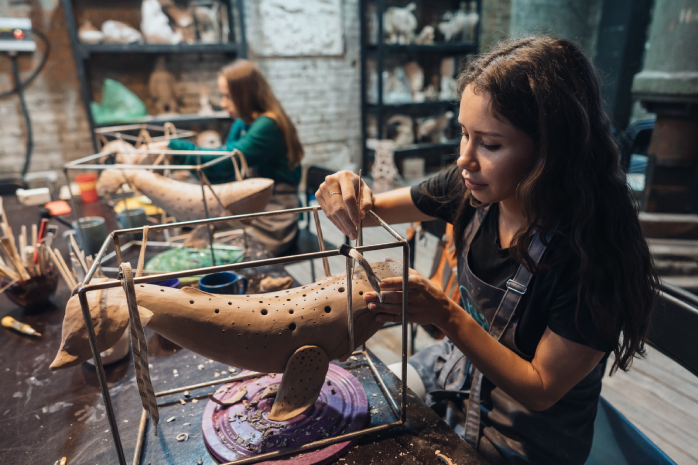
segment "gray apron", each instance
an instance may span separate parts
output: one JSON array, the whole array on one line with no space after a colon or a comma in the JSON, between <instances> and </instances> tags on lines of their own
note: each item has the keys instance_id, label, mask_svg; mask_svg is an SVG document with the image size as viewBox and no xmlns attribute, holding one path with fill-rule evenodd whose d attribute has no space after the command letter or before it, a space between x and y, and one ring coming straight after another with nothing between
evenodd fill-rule
<instances>
[{"instance_id":1,"label":"gray apron","mask_svg":"<svg viewBox=\"0 0 698 465\"><path fill-rule=\"evenodd\" d=\"M299 215L295 212L267 217L251 219L249 231L273 256L280 256L294 245L298 230L298 223ZM269 211L298 208L300 204L298 193L298 187L285 183L275 183L273 193L264 211Z\"/></svg>"},{"instance_id":2,"label":"gray apron","mask_svg":"<svg viewBox=\"0 0 698 465\"><path fill-rule=\"evenodd\" d=\"M605 364L600 363L591 373L551 408L541 412L529 410L494 385L480 373L451 341L446 340L441 344L424 350L409 359L420 375L427 391L426 401L441 417L491 464L583 464L588 456L593 435L593 425ZM463 253L458 257L458 278L463 307L491 336L526 360L533 359L518 350L514 339L519 318L515 312L518 303L526 292L532 277L525 267L520 266L513 278L508 281L505 289L494 287L482 281L471 272L468 260L470 246L489 210L487 206L479 209L465 230ZM535 263L539 263L545 248L537 233L529 249L529 254Z\"/></svg>"}]
</instances>

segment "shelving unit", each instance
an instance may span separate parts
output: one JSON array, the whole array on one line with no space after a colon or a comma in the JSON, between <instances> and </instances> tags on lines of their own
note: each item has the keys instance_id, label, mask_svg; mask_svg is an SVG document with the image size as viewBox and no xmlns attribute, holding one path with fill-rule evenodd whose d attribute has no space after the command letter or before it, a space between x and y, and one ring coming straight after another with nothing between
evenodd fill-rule
<instances>
[{"instance_id":1,"label":"shelving unit","mask_svg":"<svg viewBox=\"0 0 698 465\"><path fill-rule=\"evenodd\" d=\"M175 57L188 57L192 55L213 54L223 54L229 62L238 57L247 57L247 48L243 10L243 0L220 0L226 7L229 30L228 43L166 44L89 44L81 42L78 36L78 29L83 19L92 19L94 15L129 23L132 27L140 25L140 0L115 0L111 2L93 2L89 0L62 0L74 57L81 89L81 95L92 133L95 152L99 146L94 129L118 124L139 123L160 123L171 122L187 126L194 124L203 125L229 118L226 112L219 111L209 115L200 115L196 113L170 115L151 115L131 121L106 124L95 124L89 103L94 101L92 89L91 72L99 67L99 61L134 60L152 67L155 56L164 55L171 59Z\"/></svg>"},{"instance_id":2,"label":"shelving unit","mask_svg":"<svg viewBox=\"0 0 698 465\"><path fill-rule=\"evenodd\" d=\"M456 12L460 7L462 0L433 0L429 1L397 0L360 0L361 26L361 61L362 71L361 82L362 138L362 164L364 172L368 171L373 159L373 151L366 146L369 118L374 118L379 139L385 137L385 123L392 115L405 114L413 118L436 116L450 110L457 114L457 104L455 100L451 101L436 100L419 102L384 103L383 86L383 73L386 69L386 61L396 57L402 57L402 62L417 61L422 66L422 62L440 60L447 57L456 57L456 71L459 65L458 60L478 52L480 20L475 27L474 42L445 42L438 32L434 43L430 45L412 44L390 44L385 42L384 34L383 13L391 6L404 7L411 2L416 3L417 7L415 13L418 23L415 33L418 34L424 26L431 25L438 31L437 23L446 11ZM449 162L456 156L459 140L452 139L442 143L417 143L395 150L396 161L402 158L417 156L425 158L426 166L443 165ZM377 101L373 102L368 100L369 88L368 64L369 60L376 61ZM376 11L374 20L377 24L377 41L372 44L367 17L369 11ZM471 11L476 11L481 19L482 0L470 0Z\"/></svg>"}]
</instances>

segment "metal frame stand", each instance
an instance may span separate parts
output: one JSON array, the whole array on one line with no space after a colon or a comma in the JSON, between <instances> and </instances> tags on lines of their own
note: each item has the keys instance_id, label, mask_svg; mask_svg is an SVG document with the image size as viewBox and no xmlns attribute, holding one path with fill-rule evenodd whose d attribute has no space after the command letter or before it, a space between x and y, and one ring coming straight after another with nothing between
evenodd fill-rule
<instances>
[{"instance_id":1,"label":"metal frame stand","mask_svg":"<svg viewBox=\"0 0 698 465\"><path fill-rule=\"evenodd\" d=\"M356 250L362 253L390 248L403 248L403 264L402 277L403 283L402 324L402 392L399 406L381 378L364 347L354 352L352 295L351 259L347 258L347 311L349 339L352 353L364 356L370 369L395 417L395 421L326 439L311 442L302 446L266 453L228 463L227 465L249 464L302 452L404 425L406 421L407 389L407 337L408 273L409 243L373 212L369 212L370 217L395 238L394 242L357 246ZM111 280L95 284L90 284L109 246L113 242L118 263L122 263L121 248L119 242L120 236L142 232L144 228L132 228L113 231L104 242L82 283L78 285L77 291L99 382L112 434L120 465L127 465L102 361L97 345L86 293L93 291L121 287L121 280ZM326 264L328 258L341 255L339 250L325 250L318 224L318 236L320 251L285 257L271 258L233 264L206 267L180 272L163 273L133 278L134 284L139 284L224 271L234 271L268 265L284 264L321 258ZM186 226L211 225L215 223L313 211L317 220L318 207L303 207L299 208L158 225L149 227L149 231L166 230ZM246 374L224 379L157 392L156 397L242 379L259 374ZM132 463L136 465L140 463L147 426L146 410L141 415L137 442ZM324 269L329 276L329 265Z\"/></svg>"}]
</instances>

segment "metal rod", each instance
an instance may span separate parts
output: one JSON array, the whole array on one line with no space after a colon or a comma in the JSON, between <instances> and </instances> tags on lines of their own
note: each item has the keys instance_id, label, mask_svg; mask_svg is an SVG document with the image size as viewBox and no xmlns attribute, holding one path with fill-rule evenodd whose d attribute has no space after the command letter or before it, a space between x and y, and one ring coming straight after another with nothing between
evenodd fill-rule
<instances>
[{"instance_id":1,"label":"metal rod","mask_svg":"<svg viewBox=\"0 0 698 465\"><path fill-rule=\"evenodd\" d=\"M78 291L79 300L88 335L89 344L92 351L99 384L101 390L112 435L118 455L120 465L127 465L115 415L112 404L107 381L101 357L98 349L89 307L87 300L85 287L81 287ZM95 268L93 264L92 271Z\"/></svg>"},{"instance_id":2,"label":"metal rod","mask_svg":"<svg viewBox=\"0 0 698 465\"><path fill-rule=\"evenodd\" d=\"M222 202L216 193L211 184L209 180L203 171L202 169L199 174L200 175L200 179L208 186L211 192L221 208L221 212L225 212L229 214L229 215L233 215L232 214Z\"/></svg>"},{"instance_id":3,"label":"metal rod","mask_svg":"<svg viewBox=\"0 0 698 465\"><path fill-rule=\"evenodd\" d=\"M209 238L209 247L211 254L212 265L216 266L215 254L213 245L214 241L213 233L212 228L213 226L209 223L207 227ZM202 197L204 208L206 218L210 218L207 201L205 193L205 183L201 182L201 187ZM201 176L203 173L201 166L201 155L198 155L199 169L198 167L197 172L201 180Z\"/></svg>"},{"instance_id":4,"label":"metal rod","mask_svg":"<svg viewBox=\"0 0 698 465\"><path fill-rule=\"evenodd\" d=\"M145 438L148 415L147 411L143 408L139 424L139 427L137 435L137 441L136 446L134 450L132 465L136 465L140 464L141 460L141 456L143 451L143 446Z\"/></svg>"},{"instance_id":5,"label":"metal rod","mask_svg":"<svg viewBox=\"0 0 698 465\"><path fill-rule=\"evenodd\" d=\"M363 353L370 368L384 396L388 401L388 403L396 418L400 419L400 410L397 405L397 403L393 397L390 393L381 376L378 372L369 355L364 349Z\"/></svg>"},{"instance_id":6,"label":"metal rod","mask_svg":"<svg viewBox=\"0 0 698 465\"><path fill-rule=\"evenodd\" d=\"M287 257L278 257L247 262L192 269L184 271L163 273L155 275L134 278L134 283L139 284L147 283L162 280L193 276L218 272L223 271L234 271L239 269L252 268L268 265L285 264L311 259L317 259L341 255L337 249L320 252L314 252ZM90 284L85 286L87 290L95 290L112 288L121 286L120 281L116 280L110 280L96 284ZM356 249L360 252L364 252L389 248L396 248L402 245L397 242L393 243L386 243L369 246L363 246Z\"/></svg>"},{"instance_id":7,"label":"metal rod","mask_svg":"<svg viewBox=\"0 0 698 465\"><path fill-rule=\"evenodd\" d=\"M71 182L68 174L68 170L64 168L64 175L66 179L73 215L74 220L76 225L80 225L79 219L80 217L74 197L72 193L71 186ZM83 240L81 228L73 228L75 229L82 244L86 244L87 242Z\"/></svg>"},{"instance_id":8,"label":"metal rod","mask_svg":"<svg viewBox=\"0 0 698 465\"><path fill-rule=\"evenodd\" d=\"M316 228L320 251L325 251L324 239L322 233L321 225L320 223L318 211L319 207L314 205L313 212ZM331 276L330 268L328 259L325 257L323 257L323 265L325 274L325 278Z\"/></svg>"},{"instance_id":9,"label":"metal rod","mask_svg":"<svg viewBox=\"0 0 698 465\"><path fill-rule=\"evenodd\" d=\"M226 462L220 465L244 465L256 463L263 461L290 455L322 447L357 438L369 434L384 431L404 424L400 421L396 421L388 424L376 426L330 438L318 440L304 445L282 450L270 452L230 462Z\"/></svg>"},{"instance_id":10,"label":"metal rod","mask_svg":"<svg viewBox=\"0 0 698 465\"><path fill-rule=\"evenodd\" d=\"M374 212L372 210L368 212L371 217L383 227L394 237L399 241L406 241L405 239L392 228Z\"/></svg>"},{"instance_id":11,"label":"metal rod","mask_svg":"<svg viewBox=\"0 0 698 465\"><path fill-rule=\"evenodd\" d=\"M354 344L354 326L352 294L352 286L353 282L352 271L353 260L349 257L346 257L346 279L347 283L346 287L347 297L347 307L348 327L349 347L349 351L353 352L355 347Z\"/></svg>"},{"instance_id":12,"label":"metal rod","mask_svg":"<svg viewBox=\"0 0 698 465\"><path fill-rule=\"evenodd\" d=\"M183 392L189 390L193 390L211 386L224 383L231 382L239 381L263 375L266 375L266 373L253 372L249 373L243 374L236 376L220 379L183 387L171 389L166 391L156 392L155 395L157 397Z\"/></svg>"},{"instance_id":13,"label":"metal rod","mask_svg":"<svg viewBox=\"0 0 698 465\"><path fill-rule=\"evenodd\" d=\"M403 246L403 265L402 314L402 388L402 398L400 414L401 421L406 422L407 389L407 334L408 320L407 316L408 312L408 297L409 275L409 267L408 263L409 257L409 245L406 241Z\"/></svg>"}]
</instances>

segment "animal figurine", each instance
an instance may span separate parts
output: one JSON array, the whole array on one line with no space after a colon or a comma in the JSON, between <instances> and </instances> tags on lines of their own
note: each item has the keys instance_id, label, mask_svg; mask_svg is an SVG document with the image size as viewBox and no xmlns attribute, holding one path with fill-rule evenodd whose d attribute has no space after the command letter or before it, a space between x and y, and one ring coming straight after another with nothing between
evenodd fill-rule
<instances>
[{"instance_id":1,"label":"animal figurine","mask_svg":"<svg viewBox=\"0 0 698 465\"><path fill-rule=\"evenodd\" d=\"M108 169L103 171L97 181L97 190L100 196L115 193L121 185L127 180L138 190L149 198L153 203L181 221L186 221L207 218L203 202L201 185L178 181L146 170ZM253 178L240 181L214 185L213 190L222 203L226 210L222 212L216 198L208 187L205 188L207 205L210 217L219 214L242 214L263 211L271 196L274 184L273 180L265 178Z\"/></svg>"},{"instance_id":2,"label":"animal figurine","mask_svg":"<svg viewBox=\"0 0 698 465\"><path fill-rule=\"evenodd\" d=\"M149 78L148 88L154 102L156 114L177 113L179 109L178 101L180 94L175 78L165 67L164 56L159 56L154 69Z\"/></svg>"},{"instance_id":3,"label":"animal figurine","mask_svg":"<svg viewBox=\"0 0 698 465\"><path fill-rule=\"evenodd\" d=\"M184 43L191 44L195 44L195 32L193 14L193 7L189 6L186 8L180 8L171 0L158 0L165 14L171 19L174 24L173 30L176 34L180 34Z\"/></svg>"},{"instance_id":4,"label":"animal figurine","mask_svg":"<svg viewBox=\"0 0 698 465\"><path fill-rule=\"evenodd\" d=\"M99 30L87 19L80 27L78 31L78 36L81 42L92 44L97 44L101 42L104 38L104 33Z\"/></svg>"},{"instance_id":5,"label":"animal figurine","mask_svg":"<svg viewBox=\"0 0 698 465\"><path fill-rule=\"evenodd\" d=\"M147 43L154 44L177 44L183 41L181 33L174 32L170 26L168 17L165 14L158 0L143 0L141 8L141 30Z\"/></svg>"},{"instance_id":6,"label":"animal figurine","mask_svg":"<svg viewBox=\"0 0 698 465\"><path fill-rule=\"evenodd\" d=\"M354 336L353 345L348 338L346 273L342 273L319 280L310 285L264 294L238 295L213 295L190 287L176 289L147 284L135 284L138 313L144 326L187 349L224 364L264 373L283 373L281 384L269 416L270 420L281 421L292 419L312 405L318 396L331 360L345 360L351 355L353 347L358 347L371 337L382 325L368 309L362 295L374 288L368 280L402 276L402 264L396 262L372 263L370 273L358 266L352 280L352 301ZM99 351L104 351L117 342L129 325L129 312L123 288L110 288L86 293ZM68 301L62 328L62 340L58 353L49 367L54 370L76 366L92 357L78 295Z\"/></svg>"},{"instance_id":7,"label":"animal figurine","mask_svg":"<svg viewBox=\"0 0 698 465\"><path fill-rule=\"evenodd\" d=\"M435 31L434 27L430 25L426 25L419 34L415 38L414 43L422 45L433 45L435 37Z\"/></svg>"},{"instance_id":8,"label":"animal figurine","mask_svg":"<svg viewBox=\"0 0 698 465\"><path fill-rule=\"evenodd\" d=\"M386 43L393 44L411 44L414 40L414 34L417 27L417 19L413 13L416 9L416 5L413 1L403 8L397 7L388 7L385 12L383 18L383 26L384 34L387 36Z\"/></svg>"},{"instance_id":9,"label":"animal figurine","mask_svg":"<svg viewBox=\"0 0 698 465\"><path fill-rule=\"evenodd\" d=\"M418 125L417 136L418 140L426 139L430 142L436 144L448 142L445 132L454 113L449 110L442 115L435 118L429 118L424 120Z\"/></svg>"},{"instance_id":10,"label":"animal figurine","mask_svg":"<svg viewBox=\"0 0 698 465\"><path fill-rule=\"evenodd\" d=\"M446 101L454 100L458 98L456 91L456 83L453 77L455 73L455 58L451 57L442 59L440 69L440 76L439 99Z\"/></svg>"},{"instance_id":11,"label":"animal figurine","mask_svg":"<svg viewBox=\"0 0 698 465\"><path fill-rule=\"evenodd\" d=\"M113 20L108 20L103 23L101 28L103 35L103 39L104 43L128 44L133 43L142 43L144 39L142 34L137 30L126 24L125 23Z\"/></svg>"},{"instance_id":12,"label":"animal figurine","mask_svg":"<svg viewBox=\"0 0 698 465\"><path fill-rule=\"evenodd\" d=\"M200 87L199 98L200 108L198 114L202 116L208 116L213 114L214 112L213 108L211 104L209 96L209 92L207 86L204 85Z\"/></svg>"},{"instance_id":13,"label":"animal figurine","mask_svg":"<svg viewBox=\"0 0 698 465\"><path fill-rule=\"evenodd\" d=\"M222 42L222 36L221 25L218 16L220 8L220 4L216 3L210 7L198 5L193 8L193 17L195 21L195 29L201 43L218 43Z\"/></svg>"},{"instance_id":14,"label":"animal figurine","mask_svg":"<svg viewBox=\"0 0 698 465\"><path fill-rule=\"evenodd\" d=\"M396 146L395 141L391 140L379 140L373 139L367 141L367 148L375 150L375 157L374 162L371 168L371 176L374 181L373 188L373 192L382 192L391 189L394 183L398 178L398 171L394 161L394 154Z\"/></svg>"},{"instance_id":15,"label":"animal figurine","mask_svg":"<svg viewBox=\"0 0 698 465\"><path fill-rule=\"evenodd\" d=\"M398 66L390 70L383 70L383 99L384 103L397 103L410 102L412 97L403 68Z\"/></svg>"},{"instance_id":16,"label":"animal figurine","mask_svg":"<svg viewBox=\"0 0 698 465\"><path fill-rule=\"evenodd\" d=\"M386 122L387 129L386 134L388 138L394 140L396 148L403 148L413 144L414 140L413 122L411 117L404 115L393 115Z\"/></svg>"},{"instance_id":17,"label":"animal figurine","mask_svg":"<svg viewBox=\"0 0 698 465\"><path fill-rule=\"evenodd\" d=\"M466 3L462 1L460 10L454 13L448 12L444 15L443 20L438 26L439 31L443 34L446 42L453 40L459 39L466 42L474 42L474 36L477 24L479 20L479 16L477 12L467 12L468 8Z\"/></svg>"}]
</instances>

